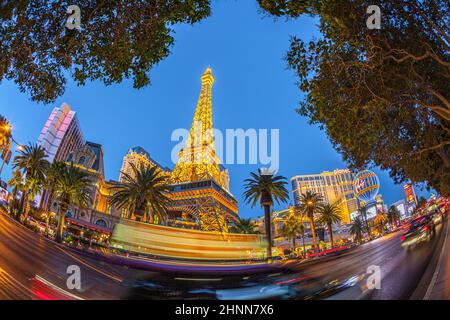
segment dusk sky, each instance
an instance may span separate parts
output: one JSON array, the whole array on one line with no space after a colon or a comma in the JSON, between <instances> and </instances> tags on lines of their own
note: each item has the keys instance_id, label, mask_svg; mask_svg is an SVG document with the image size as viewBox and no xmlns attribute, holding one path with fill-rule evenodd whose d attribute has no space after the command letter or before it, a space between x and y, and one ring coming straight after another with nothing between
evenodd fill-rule
<instances>
[{"instance_id":1,"label":"dusk sky","mask_svg":"<svg viewBox=\"0 0 450 320\"><path fill-rule=\"evenodd\" d=\"M108 87L99 82L88 83L82 88L69 81L65 94L52 104L45 105L32 102L27 94L22 94L14 83L4 81L0 86L0 113L12 123L14 138L21 143L35 142L47 118L54 107L66 102L76 111L86 139L104 146L106 178L117 180L123 157L131 147L141 146L149 152L154 159L163 165L173 168L170 152L177 142L171 142L171 134L176 128L190 128L200 89L200 78L206 67L211 66L215 79L213 90L213 119L214 127L223 131L227 129L280 129L280 174L288 178L296 175L318 173L346 167L340 156L332 147L324 132L308 124L306 119L296 114L294 110L303 96L296 86L294 73L287 69L283 57L288 49L290 36L294 34L307 41L319 36L314 19L306 17L293 21L275 20L263 16L258 10L256 1L239 1L223 0L213 1L212 16L195 26L182 25L176 27L175 42L170 56L151 71L151 85L141 90L133 89L131 80ZM244 179L248 177L250 171L257 171L258 165L227 165L231 179L231 191L239 201L239 216L248 218L263 215L263 210L259 206L252 209L244 203L242 196ZM388 174L375 169L380 176L382 197L388 205L404 197L402 185L394 185ZM11 175L10 167L5 167L1 178L6 181ZM429 194L416 188L418 194Z\"/></svg>"}]
</instances>

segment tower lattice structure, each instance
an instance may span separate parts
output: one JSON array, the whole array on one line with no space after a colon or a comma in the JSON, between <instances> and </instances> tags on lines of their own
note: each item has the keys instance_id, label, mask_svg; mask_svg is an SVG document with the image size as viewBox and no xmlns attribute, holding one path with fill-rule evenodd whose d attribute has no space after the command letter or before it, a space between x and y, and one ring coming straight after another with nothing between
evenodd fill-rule
<instances>
[{"instance_id":1,"label":"tower lattice structure","mask_svg":"<svg viewBox=\"0 0 450 320\"><path fill-rule=\"evenodd\" d=\"M172 195L173 209L192 215L199 221L202 230L228 232L228 223L237 220L237 202L228 190L228 182L223 178L229 175L220 164L220 161L216 154L214 142L214 136L212 120L212 88L214 81L211 68L207 68L201 78L202 85L191 128L184 147L180 152L178 161L171 175L174 189Z\"/></svg>"},{"instance_id":2,"label":"tower lattice structure","mask_svg":"<svg viewBox=\"0 0 450 320\"><path fill-rule=\"evenodd\" d=\"M180 152L180 156L172 175L174 181L179 182L193 181L207 179L213 179L222 186L219 165L220 161L216 155L214 141L212 118L212 87L214 80L211 69L207 68L205 72L201 78L202 82L201 90L193 120L185 146Z\"/></svg>"}]
</instances>

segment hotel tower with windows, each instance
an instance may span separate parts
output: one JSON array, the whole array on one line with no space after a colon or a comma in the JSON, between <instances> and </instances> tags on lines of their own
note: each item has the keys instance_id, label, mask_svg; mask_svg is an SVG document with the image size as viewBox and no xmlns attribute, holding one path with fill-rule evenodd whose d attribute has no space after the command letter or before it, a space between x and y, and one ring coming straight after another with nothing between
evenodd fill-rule
<instances>
[{"instance_id":1,"label":"hotel tower with windows","mask_svg":"<svg viewBox=\"0 0 450 320\"><path fill-rule=\"evenodd\" d=\"M300 194L310 191L320 194L323 198L325 203L330 204L336 203L340 206L342 218L341 223L350 223L352 214L357 212L358 208L358 202L353 187L354 174L348 169L338 169L330 172L326 171L319 174L299 175L291 178L294 202L298 205L300 201Z\"/></svg>"}]
</instances>

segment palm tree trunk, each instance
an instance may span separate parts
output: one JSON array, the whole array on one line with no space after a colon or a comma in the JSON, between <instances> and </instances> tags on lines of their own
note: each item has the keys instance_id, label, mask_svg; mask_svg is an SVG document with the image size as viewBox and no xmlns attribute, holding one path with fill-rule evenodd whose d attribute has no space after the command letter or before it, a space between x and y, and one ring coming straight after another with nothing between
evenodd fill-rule
<instances>
[{"instance_id":1,"label":"palm tree trunk","mask_svg":"<svg viewBox=\"0 0 450 320\"><path fill-rule=\"evenodd\" d=\"M47 191L48 190L44 189L41 195L41 197L39 205L39 210L41 213L44 208L45 199L47 196Z\"/></svg>"},{"instance_id":2,"label":"palm tree trunk","mask_svg":"<svg viewBox=\"0 0 450 320\"><path fill-rule=\"evenodd\" d=\"M19 208L19 210L16 216L16 220L20 221L20 217L22 213L24 210L26 199L28 196L28 189L27 189L23 192Z\"/></svg>"},{"instance_id":3,"label":"palm tree trunk","mask_svg":"<svg viewBox=\"0 0 450 320\"><path fill-rule=\"evenodd\" d=\"M267 258L269 261L272 257L272 242L271 227L271 223L270 206L268 205L264 205L265 217L265 227L266 239L268 243L267 250Z\"/></svg>"},{"instance_id":4,"label":"palm tree trunk","mask_svg":"<svg viewBox=\"0 0 450 320\"><path fill-rule=\"evenodd\" d=\"M24 216L24 223L26 223L29 213L31 206L32 200L31 202L29 196L26 200Z\"/></svg>"},{"instance_id":5,"label":"palm tree trunk","mask_svg":"<svg viewBox=\"0 0 450 320\"><path fill-rule=\"evenodd\" d=\"M317 247L317 242L315 230L314 217L312 212L310 215L310 221L311 229L313 240L313 247L315 251Z\"/></svg>"},{"instance_id":6,"label":"palm tree trunk","mask_svg":"<svg viewBox=\"0 0 450 320\"><path fill-rule=\"evenodd\" d=\"M153 213L150 209L149 214L149 216L148 223L153 224L155 220L154 217Z\"/></svg>"},{"instance_id":7,"label":"palm tree trunk","mask_svg":"<svg viewBox=\"0 0 450 320\"><path fill-rule=\"evenodd\" d=\"M10 214L13 215L14 213L15 208L16 204L16 200L18 191L17 187L14 187L13 192L13 194L10 206Z\"/></svg>"},{"instance_id":8,"label":"palm tree trunk","mask_svg":"<svg viewBox=\"0 0 450 320\"><path fill-rule=\"evenodd\" d=\"M302 236L303 248L303 252L306 258L306 249L304 236Z\"/></svg>"},{"instance_id":9,"label":"palm tree trunk","mask_svg":"<svg viewBox=\"0 0 450 320\"><path fill-rule=\"evenodd\" d=\"M63 239L62 240L63 229L64 225L65 215L68 209L68 205L64 204L66 203L61 203L60 206L60 212L59 216L58 223L57 231L55 239L57 242L61 243Z\"/></svg>"},{"instance_id":10,"label":"palm tree trunk","mask_svg":"<svg viewBox=\"0 0 450 320\"><path fill-rule=\"evenodd\" d=\"M295 252L296 246L296 241L295 237L292 238L293 244L293 249Z\"/></svg>"},{"instance_id":11,"label":"palm tree trunk","mask_svg":"<svg viewBox=\"0 0 450 320\"><path fill-rule=\"evenodd\" d=\"M371 229L368 222L367 217L367 213L364 208L363 212L363 216L366 229L369 240L372 240L371 235Z\"/></svg>"},{"instance_id":12,"label":"palm tree trunk","mask_svg":"<svg viewBox=\"0 0 450 320\"><path fill-rule=\"evenodd\" d=\"M328 226L328 230L330 237L331 244L331 248L333 248L334 244L333 234L332 230L332 226L330 223Z\"/></svg>"},{"instance_id":13,"label":"palm tree trunk","mask_svg":"<svg viewBox=\"0 0 450 320\"><path fill-rule=\"evenodd\" d=\"M45 235L48 235L49 230L50 214L52 213L48 212L47 211L46 222L45 231Z\"/></svg>"},{"instance_id":14,"label":"palm tree trunk","mask_svg":"<svg viewBox=\"0 0 450 320\"><path fill-rule=\"evenodd\" d=\"M45 205L45 211L47 215L46 219L46 223L45 234L48 235L50 219L51 215L51 208L53 200L54 192L53 190L48 193L47 203Z\"/></svg>"}]
</instances>

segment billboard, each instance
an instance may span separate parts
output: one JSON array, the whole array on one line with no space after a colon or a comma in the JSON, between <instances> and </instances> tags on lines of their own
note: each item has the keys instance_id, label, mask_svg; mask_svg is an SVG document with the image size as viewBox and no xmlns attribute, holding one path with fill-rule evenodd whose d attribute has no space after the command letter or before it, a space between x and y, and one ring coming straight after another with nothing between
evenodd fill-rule
<instances>
[{"instance_id":1,"label":"billboard","mask_svg":"<svg viewBox=\"0 0 450 320\"><path fill-rule=\"evenodd\" d=\"M417 205L417 201L413 186L409 183L408 183L404 185L404 189L406 197L406 201L408 205L412 206L413 205Z\"/></svg>"},{"instance_id":2,"label":"billboard","mask_svg":"<svg viewBox=\"0 0 450 320\"><path fill-rule=\"evenodd\" d=\"M356 175L354 179L353 186L356 196L360 201L364 201L366 203L372 202L374 200L378 193L380 185L379 179L375 173L369 170L363 170Z\"/></svg>"}]
</instances>

